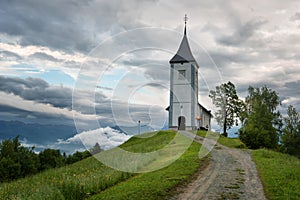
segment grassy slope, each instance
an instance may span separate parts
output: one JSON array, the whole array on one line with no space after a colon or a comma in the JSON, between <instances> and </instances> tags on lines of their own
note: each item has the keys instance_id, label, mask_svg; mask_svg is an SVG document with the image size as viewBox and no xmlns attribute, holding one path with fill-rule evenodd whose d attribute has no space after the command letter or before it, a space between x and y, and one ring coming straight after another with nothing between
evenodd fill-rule
<instances>
[{"instance_id":1,"label":"grassy slope","mask_svg":"<svg viewBox=\"0 0 300 200\"><path fill-rule=\"evenodd\" d=\"M258 172L259 170L259 175L263 183L265 192L268 199L276 200L289 199L300 199L300 160L292 156L264 149L260 149L252 152L252 156L257 166Z\"/></svg>"},{"instance_id":2,"label":"grassy slope","mask_svg":"<svg viewBox=\"0 0 300 200\"><path fill-rule=\"evenodd\" d=\"M97 195L93 196L90 200L95 199L163 199L167 197L173 192L170 190L183 181L187 180L199 167L199 161L198 152L200 148L200 145L194 142L190 147L179 159L169 166L159 170L152 172L148 173L144 173L134 177L125 182L123 182L102 192Z\"/></svg>"},{"instance_id":3,"label":"grassy slope","mask_svg":"<svg viewBox=\"0 0 300 200\"><path fill-rule=\"evenodd\" d=\"M223 136L218 133L213 132L209 131L197 131L197 135L204 137L212 138L213 139L217 139L218 142L223 145L228 147L235 148L246 148L246 147L243 142L241 142L239 138L228 138Z\"/></svg>"},{"instance_id":4,"label":"grassy slope","mask_svg":"<svg viewBox=\"0 0 300 200\"><path fill-rule=\"evenodd\" d=\"M167 191L180 182L188 178L199 166L198 151L201 145L193 143L186 153L178 160L170 166L154 172L142 174L132 174L118 171L105 166L92 157L63 168L49 170L34 176L7 183L0 184L0 199L82 199L91 197L97 193L99 198L111 199L109 194L117 192L118 198L125 199L129 197L142 199L144 197L148 199L157 199L157 195L161 197L168 194ZM133 138L121 146L126 150L136 152L148 152L162 148L174 138L175 133L170 131L162 131L151 137L143 139ZM123 183L120 182L128 179L130 180ZM117 184L119 184L115 187L111 187ZM127 190L126 194L123 190Z\"/></svg>"}]
</instances>

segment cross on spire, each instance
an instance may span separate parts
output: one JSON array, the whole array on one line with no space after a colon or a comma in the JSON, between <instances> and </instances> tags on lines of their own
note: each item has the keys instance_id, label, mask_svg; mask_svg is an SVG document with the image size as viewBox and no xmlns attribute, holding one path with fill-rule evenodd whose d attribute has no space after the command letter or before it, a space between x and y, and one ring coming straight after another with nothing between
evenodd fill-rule
<instances>
[{"instance_id":1,"label":"cross on spire","mask_svg":"<svg viewBox=\"0 0 300 200\"><path fill-rule=\"evenodd\" d=\"M186 24L188 19L187 14L185 14L184 19L185 24L184 31L184 35L186 35Z\"/></svg>"}]
</instances>

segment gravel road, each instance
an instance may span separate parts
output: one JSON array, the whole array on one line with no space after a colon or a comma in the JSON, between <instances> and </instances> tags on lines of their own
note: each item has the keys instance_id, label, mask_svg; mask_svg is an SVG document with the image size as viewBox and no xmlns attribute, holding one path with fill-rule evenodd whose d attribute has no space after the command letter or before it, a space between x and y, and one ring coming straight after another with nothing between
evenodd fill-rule
<instances>
[{"instance_id":1,"label":"gravel road","mask_svg":"<svg viewBox=\"0 0 300 200\"><path fill-rule=\"evenodd\" d=\"M193 137L195 141L200 143L210 148L208 144L211 144L211 157L209 165L204 169L196 174L196 178L188 184L177 189L181 193L171 198L172 199L185 199L195 200L201 199L205 200L224 199L261 200L265 200L265 197L262 184L258 176L255 164L252 160L250 154L250 150L245 150L230 148L224 146L212 140L198 136L195 137L192 133L185 131L181 133L189 137Z\"/></svg>"}]
</instances>

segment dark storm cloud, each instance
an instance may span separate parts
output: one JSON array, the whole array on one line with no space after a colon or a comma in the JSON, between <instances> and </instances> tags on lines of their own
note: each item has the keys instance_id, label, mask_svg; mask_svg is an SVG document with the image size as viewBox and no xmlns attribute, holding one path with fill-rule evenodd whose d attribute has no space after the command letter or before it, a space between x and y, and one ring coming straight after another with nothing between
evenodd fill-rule
<instances>
[{"instance_id":1,"label":"dark storm cloud","mask_svg":"<svg viewBox=\"0 0 300 200\"><path fill-rule=\"evenodd\" d=\"M36 53L30 55L29 58L37 59L35 58L43 60L47 60L55 62L59 62L60 60L55 58L52 56L45 53L40 52L36 52Z\"/></svg>"},{"instance_id":2,"label":"dark storm cloud","mask_svg":"<svg viewBox=\"0 0 300 200\"><path fill-rule=\"evenodd\" d=\"M165 89L166 89L165 86L169 86L167 83L167 85L162 82L160 83L148 83L144 86L149 86L154 88Z\"/></svg>"},{"instance_id":3,"label":"dark storm cloud","mask_svg":"<svg viewBox=\"0 0 300 200\"><path fill-rule=\"evenodd\" d=\"M50 86L48 83L41 79L35 78L28 78L24 79L18 78L11 78L0 76L0 91L9 94L13 94L31 102L47 105L41 112L27 108L25 109L21 106L16 106L9 104L5 101L0 102L0 120L17 120L25 122L30 122L46 124L46 123L53 124L72 124L73 120L70 116L73 116L71 114L64 116L56 112L47 112L47 109L51 109L51 107L58 108L68 108L70 113L72 109L80 113L89 115L94 114L101 117L100 122L101 126L129 125L133 126L136 125L136 119L142 120L145 124L150 123L152 119L161 117L160 110L164 110L150 105L139 105L127 102L119 101L114 101L105 97L102 93L98 92L94 93L93 91L81 91L81 95L76 95L76 106L72 108L72 92L71 88L67 88ZM89 124L88 119L83 118L79 121ZM149 84L149 86L156 87L160 87L158 84ZM150 108L155 110L155 114L151 114ZM116 120L114 119L122 116L122 120ZM8 118L7 112L11 114L11 118ZM11 101L8 98L7 101Z\"/></svg>"},{"instance_id":4,"label":"dark storm cloud","mask_svg":"<svg viewBox=\"0 0 300 200\"><path fill-rule=\"evenodd\" d=\"M32 78L30 77L25 79L8 77L0 76L0 91L14 94L14 95L22 97L23 99L33 101L38 103L49 104L55 107L72 109L72 89L67 87L53 86L49 85L47 82L42 79L38 78ZM95 100L103 102L106 101L104 95L98 92L97 93L85 91L83 91L83 95L76 98L82 98L83 102L81 106L81 112L86 114L90 114L93 112L89 112L87 108L91 105L88 103L84 104L84 98L90 96L95 97Z\"/></svg>"},{"instance_id":5,"label":"dark storm cloud","mask_svg":"<svg viewBox=\"0 0 300 200\"><path fill-rule=\"evenodd\" d=\"M238 27L236 29L231 35L223 36L217 39L217 43L218 42L224 45L232 46L236 46L241 44L248 40L254 33L257 29L267 22L266 20L253 20L249 21L244 24L242 24Z\"/></svg>"},{"instance_id":6,"label":"dark storm cloud","mask_svg":"<svg viewBox=\"0 0 300 200\"><path fill-rule=\"evenodd\" d=\"M22 57L15 53L8 51L0 51L0 59L2 57L8 60L12 59L16 59L17 60L22 58Z\"/></svg>"},{"instance_id":7,"label":"dark storm cloud","mask_svg":"<svg viewBox=\"0 0 300 200\"><path fill-rule=\"evenodd\" d=\"M31 78L31 77L24 79L18 78L14 78L2 76L0 76L0 86L1 91L3 91L9 93L13 93L17 95L23 91L21 90L28 89L37 88L44 89L50 86L49 85L46 81L38 78Z\"/></svg>"},{"instance_id":8,"label":"dark storm cloud","mask_svg":"<svg viewBox=\"0 0 300 200\"><path fill-rule=\"evenodd\" d=\"M0 91L13 94L27 100L31 100L36 102L50 104L56 107L64 108L66 107L71 109L72 105L72 90L69 88L58 87L50 86L47 82L42 79L38 78L32 78L30 77L25 79L8 77L0 76Z\"/></svg>"},{"instance_id":9,"label":"dark storm cloud","mask_svg":"<svg viewBox=\"0 0 300 200\"><path fill-rule=\"evenodd\" d=\"M300 20L300 12L296 12L290 19L292 21L296 21Z\"/></svg>"},{"instance_id":10,"label":"dark storm cloud","mask_svg":"<svg viewBox=\"0 0 300 200\"><path fill-rule=\"evenodd\" d=\"M60 50L86 53L94 46L108 37L133 28L149 26L154 26L176 30L182 34L183 26L182 18L185 12L189 15L188 28L189 39L194 34L196 42L203 41L210 55L217 65L225 83L229 80L234 81L239 91L245 94L249 85L257 86L270 85L279 91L284 96L292 96L299 99L297 91L291 90L297 86L278 88L278 79L282 80L282 86L288 79L276 72L272 73L272 68L280 63L284 64L282 70L287 66L291 65L299 69L298 62L299 42L298 29L294 29L299 21L298 5L293 3L298 1L248 1L238 2L218 0L210 2L206 1L165 2L158 5L150 1L84 1L64 0L43 1L35 0L17 1L1 0L0 5L0 33L12 38L14 44L27 45L35 45L48 47L52 50ZM54 106L71 108L71 89L51 86L28 86L20 80L15 79L14 83L10 85L1 82L2 90L6 92L10 92L35 102L48 103ZM162 33L153 35L151 31L136 31L103 51L110 54L121 49L132 50L138 47L159 47L176 52L182 38L180 34L175 35ZM129 52L136 55L133 60L128 59L121 63L127 67L138 67L142 68L147 79L167 82L169 78L169 71L147 65L155 55L145 52L145 56L140 56L137 51ZM193 48L191 40L189 40L194 54L198 59L201 72L212 88L220 82L215 78L219 74L211 69L215 67L211 61L197 52L197 48ZM110 121L110 101L101 97L101 107L97 108L98 113L104 116L109 116L105 120ZM46 60L59 61L50 55L42 53L36 53L28 57ZM13 59L20 59L18 54L7 51L1 53L0 57L9 57ZM173 54L164 58L165 62L159 56L160 61L156 63L169 67L169 60ZM82 108L84 113L90 113L88 106L91 102L85 102L82 96ZM63 63L68 67L80 66L76 62L69 60ZM294 74L299 74L296 69ZM126 104L122 105L122 111ZM134 110L135 114L140 111Z\"/></svg>"},{"instance_id":11,"label":"dark storm cloud","mask_svg":"<svg viewBox=\"0 0 300 200\"><path fill-rule=\"evenodd\" d=\"M62 1L58 0L50 1L40 1L36 0L20 1L12 1L4 0L0 2L1 13L0 11L0 32L3 33L14 36L21 36L20 45L30 45L47 46L56 49L62 49L68 51L76 50L85 52L91 49L95 38L93 32L100 28L106 30L111 25L103 20L105 15L112 16L115 14L110 4L103 3L103 7L99 7L98 11L94 1L78 1L68 0ZM92 18L94 14L96 18Z\"/></svg>"}]
</instances>

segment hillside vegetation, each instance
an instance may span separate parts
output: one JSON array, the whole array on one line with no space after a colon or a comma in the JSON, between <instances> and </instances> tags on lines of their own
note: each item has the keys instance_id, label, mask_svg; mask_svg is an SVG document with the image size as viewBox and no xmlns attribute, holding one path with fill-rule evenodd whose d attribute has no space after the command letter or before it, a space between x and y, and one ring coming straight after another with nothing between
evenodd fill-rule
<instances>
[{"instance_id":1,"label":"hillside vegetation","mask_svg":"<svg viewBox=\"0 0 300 200\"><path fill-rule=\"evenodd\" d=\"M246 148L246 145L238 138L229 138L222 135L216 132L209 131L205 131L201 130L202 131L197 131L197 133L196 134L202 137L205 137L216 140L219 143L225 146L232 148Z\"/></svg>"},{"instance_id":2,"label":"hillside vegetation","mask_svg":"<svg viewBox=\"0 0 300 200\"><path fill-rule=\"evenodd\" d=\"M2 183L0 186L0 199L57 199L71 199L69 200L93 198L94 194L96 199L123 199L151 199L164 198L170 194L170 190L182 181L186 180L196 171L199 166L198 152L201 146L197 143L193 143L188 149L179 159L169 166L153 172L139 174L117 171L102 164L93 157L91 157L71 165L56 169L51 169L36 175L8 183ZM161 131L156 134L152 133L151 137L139 138L134 137L121 146L128 151L137 152L148 152L160 149L173 140L176 135L174 131Z\"/></svg>"},{"instance_id":3,"label":"hillside vegetation","mask_svg":"<svg viewBox=\"0 0 300 200\"><path fill-rule=\"evenodd\" d=\"M300 160L295 157L285 154L264 149L260 149L252 152L252 156L257 166L258 171L264 187L265 193L267 198L271 200L294 199L300 199Z\"/></svg>"}]
</instances>

